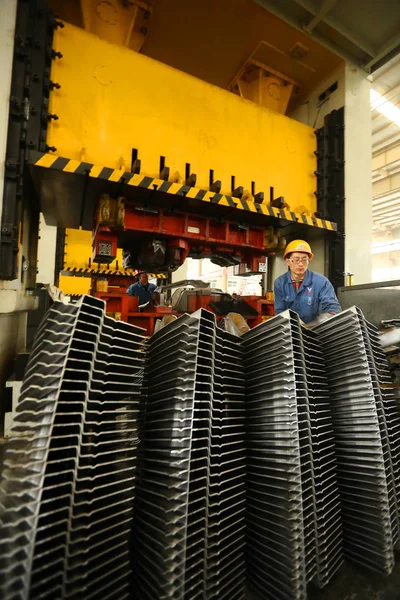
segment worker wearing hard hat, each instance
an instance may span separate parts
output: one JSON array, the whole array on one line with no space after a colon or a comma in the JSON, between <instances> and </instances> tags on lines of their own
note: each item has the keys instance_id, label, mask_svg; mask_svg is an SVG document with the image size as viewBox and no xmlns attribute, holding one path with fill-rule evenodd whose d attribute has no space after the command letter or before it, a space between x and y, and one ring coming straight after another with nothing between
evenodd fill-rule
<instances>
[{"instance_id":1,"label":"worker wearing hard hat","mask_svg":"<svg viewBox=\"0 0 400 600\"><path fill-rule=\"evenodd\" d=\"M310 246L305 240L294 240L287 245L284 254L284 258L289 268L288 272L276 279L274 283L274 293L275 315L289 309L296 311L303 322L309 326L313 326L340 312L341 308L331 283L327 278L308 269L309 263L314 257Z\"/></svg>"},{"instance_id":2,"label":"worker wearing hard hat","mask_svg":"<svg viewBox=\"0 0 400 600\"><path fill-rule=\"evenodd\" d=\"M156 293L157 287L155 284L149 283L148 274L142 271L139 275L139 280L135 283L129 286L127 290L127 294L131 296L137 296L139 305L139 311L143 311L145 307L151 303L153 299L158 299Z\"/></svg>"}]
</instances>

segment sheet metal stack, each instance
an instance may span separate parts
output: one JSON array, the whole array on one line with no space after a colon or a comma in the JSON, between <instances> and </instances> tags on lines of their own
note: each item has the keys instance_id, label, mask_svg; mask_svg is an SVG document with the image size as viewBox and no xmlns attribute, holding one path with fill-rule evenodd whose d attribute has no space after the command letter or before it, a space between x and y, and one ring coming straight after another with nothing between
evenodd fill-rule
<instances>
[{"instance_id":1,"label":"sheet metal stack","mask_svg":"<svg viewBox=\"0 0 400 600\"><path fill-rule=\"evenodd\" d=\"M326 586L343 562L341 513L339 489L337 479L337 466L334 435L329 395L329 390L323 354L316 333L302 327L302 337L304 348L307 378L308 398L311 432L313 476L316 526L316 582L320 588Z\"/></svg>"},{"instance_id":2,"label":"sheet metal stack","mask_svg":"<svg viewBox=\"0 0 400 600\"><path fill-rule=\"evenodd\" d=\"M67 598L98 598L101 590L101 598L122 598L130 596L132 567L131 559L132 526L138 439L137 425L143 357L143 330L106 317L103 322L95 357L88 400L85 412L69 529L69 542L65 582Z\"/></svg>"},{"instance_id":3,"label":"sheet metal stack","mask_svg":"<svg viewBox=\"0 0 400 600\"><path fill-rule=\"evenodd\" d=\"M199 406L194 406L196 368L199 324L196 319L184 316L159 331L149 341L145 379L146 400L144 417L143 442L139 465L136 508L135 513L135 575L134 580L136 597L149 598L183 598L185 590L185 569L190 490L193 501L195 478L190 481L190 464L196 453L201 455L205 445L201 439L193 444L194 456L191 455L193 430L197 428L202 415ZM198 507L200 524L205 522L205 493L200 490ZM204 535L200 535L198 541L200 560L199 570L203 569L205 548ZM206 477L200 472L198 486L204 491ZM206 391L204 407L206 417L210 410L207 401L209 397ZM204 462L199 459L197 466L205 472ZM195 461L193 460L193 476L195 471Z\"/></svg>"},{"instance_id":4,"label":"sheet metal stack","mask_svg":"<svg viewBox=\"0 0 400 600\"><path fill-rule=\"evenodd\" d=\"M87 296L77 305L54 304L41 324L26 372L0 490L0 596L2 600L68 599L75 600L138 598L152 600L240 600L244 598L246 577L263 598L274 600L306 600L309 582L324 588L346 558L387 575L394 565L394 547L399 541L400 463L400 411L390 388L390 374L377 332L354 306L310 331L301 326L298 314L288 311L261 324L240 338L216 326L216 316L204 309L173 321L148 340L145 355L143 330L104 316L104 302Z\"/></svg>"},{"instance_id":5,"label":"sheet metal stack","mask_svg":"<svg viewBox=\"0 0 400 600\"><path fill-rule=\"evenodd\" d=\"M267 598L286 598L299 599L305 597L306 577L300 449L299 416L290 319L279 316L258 326L243 336L246 379L247 445L247 566L249 582Z\"/></svg>"},{"instance_id":6,"label":"sheet metal stack","mask_svg":"<svg viewBox=\"0 0 400 600\"><path fill-rule=\"evenodd\" d=\"M240 367L239 342L216 330L215 315L202 310L189 317L185 315L161 330L150 339L146 362L145 379L146 399L142 448L137 493L135 536L135 575L136 597L149 599L242 598L244 591L243 531L244 525L243 478L244 453L243 372ZM221 347L225 342L230 348L230 362L224 366Z\"/></svg>"},{"instance_id":7,"label":"sheet metal stack","mask_svg":"<svg viewBox=\"0 0 400 600\"><path fill-rule=\"evenodd\" d=\"M399 512L400 502L400 403L394 389L387 358L383 349L377 329L374 325L366 322L361 312L357 309L361 321L367 329L369 344L371 348L373 356L377 383L381 394L389 441L390 454L393 468L394 485L397 508ZM394 538L398 547L400 533L399 524L397 534Z\"/></svg>"},{"instance_id":8,"label":"sheet metal stack","mask_svg":"<svg viewBox=\"0 0 400 600\"><path fill-rule=\"evenodd\" d=\"M398 481L398 422L391 410L393 403L381 386L386 377L387 369L383 364L375 332L367 325L361 312L354 307L339 314L318 327L316 331L323 349L328 373L338 469L338 478L342 511L344 553L347 558L384 574L390 574L394 563L393 547L398 538L398 506L396 500L396 485Z\"/></svg>"},{"instance_id":9,"label":"sheet metal stack","mask_svg":"<svg viewBox=\"0 0 400 600\"><path fill-rule=\"evenodd\" d=\"M214 389L212 405L209 483L207 526L206 599L218 598L232 600L243 598L245 579L244 547L245 543L245 479L246 469L245 436L244 371L241 346L239 338L217 328L214 359Z\"/></svg>"},{"instance_id":10,"label":"sheet metal stack","mask_svg":"<svg viewBox=\"0 0 400 600\"><path fill-rule=\"evenodd\" d=\"M11 441L0 491L0 507L2 522L0 534L0 595L2 599L69 598L74 599L105 598L128 598L130 593L131 571L130 549L132 529L137 437L136 424L140 390L140 370L142 366L142 331L104 317L104 302L86 296L79 305L54 304L47 314L38 332L23 384L14 433L30 431L29 441L20 441L17 436Z\"/></svg>"},{"instance_id":11,"label":"sheet metal stack","mask_svg":"<svg viewBox=\"0 0 400 600\"><path fill-rule=\"evenodd\" d=\"M332 455L332 432L323 361L313 334L302 329L297 314L287 312L261 324L243 336L246 383L247 439L247 566L249 580L265 599L305 599L307 582L316 581L322 588L341 565L340 511L335 470L335 461Z\"/></svg>"},{"instance_id":12,"label":"sheet metal stack","mask_svg":"<svg viewBox=\"0 0 400 600\"><path fill-rule=\"evenodd\" d=\"M314 499L314 474L312 458L311 419L310 415L305 352L303 344L301 324L296 314L290 312L288 316L290 325L293 353L293 362L295 374L296 395L297 405L300 449L301 480L303 512L304 542L305 572L307 583L313 580L316 574L317 564L316 541L316 509Z\"/></svg>"}]
</instances>

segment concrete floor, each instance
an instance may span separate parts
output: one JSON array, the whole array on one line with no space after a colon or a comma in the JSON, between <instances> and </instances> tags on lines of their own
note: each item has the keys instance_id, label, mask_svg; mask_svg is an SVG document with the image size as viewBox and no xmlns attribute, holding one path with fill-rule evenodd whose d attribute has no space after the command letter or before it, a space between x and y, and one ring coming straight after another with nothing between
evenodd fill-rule
<instances>
[{"instance_id":1,"label":"concrete floor","mask_svg":"<svg viewBox=\"0 0 400 600\"><path fill-rule=\"evenodd\" d=\"M384 577L366 570L354 565L344 564L331 583L323 590L318 590L314 588L309 590L308 600L400 600L400 553L396 553L396 563L392 574L388 577Z\"/></svg>"},{"instance_id":2,"label":"concrete floor","mask_svg":"<svg viewBox=\"0 0 400 600\"><path fill-rule=\"evenodd\" d=\"M322 590L320 590L313 586L309 586L307 600L400 600L400 552L396 552L396 563L393 572L389 577L385 577L372 573L357 566L345 563L328 586ZM246 600L260 600L260 596L250 590L246 596Z\"/></svg>"}]
</instances>

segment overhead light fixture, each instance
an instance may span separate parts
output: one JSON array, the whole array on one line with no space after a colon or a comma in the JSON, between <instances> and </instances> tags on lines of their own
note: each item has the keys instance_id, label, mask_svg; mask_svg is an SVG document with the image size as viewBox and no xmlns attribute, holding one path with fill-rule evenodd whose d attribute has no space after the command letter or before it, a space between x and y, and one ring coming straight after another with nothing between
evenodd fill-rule
<instances>
[{"instance_id":1,"label":"overhead light fixture","mask_svg":"<svg viewBox=\"0 0 400 600\"><path fill-rule=\"evenodd\" d=\"M375 90L371 88L370 93L370 98L371 108L378 111L381 114L386 117L386 118L400 127L400 109L391 102L386 100L384 96L380 94Z\"/></svg>"}]
</instances>

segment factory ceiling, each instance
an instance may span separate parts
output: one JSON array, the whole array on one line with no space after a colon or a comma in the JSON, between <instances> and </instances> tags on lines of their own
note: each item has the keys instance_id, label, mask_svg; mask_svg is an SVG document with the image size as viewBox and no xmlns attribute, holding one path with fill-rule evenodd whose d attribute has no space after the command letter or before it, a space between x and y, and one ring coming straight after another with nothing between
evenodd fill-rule
<instances>
[{"instance_id":1,"label":"factory ceiling","mask_svg":"<svg viewBox=\"0 0 400 600\"><path fill-rule=\"evenodd\" d=\"M344 59L370 73L380 68L400 52L400 5L398 0L353 0L349 2L345 0L48 0L57 16L113 42L123 44L146 55L225 89L229 89L236 76L251 57L297 83L287 111L301 104L316 84L336 70Z\"/></svg>"},{"instance_id":2,"label":"factory ceiling","mask_svg":"<svg viewBox=\"0 0 400 600\"><path fill-rule=\"evenodd\" d=\"M141 0L50 0L50 5L58 17L116 43L121 43L148 56L227 90L250 57L254 57L262 64L285 76L296 83L288 111L301 104L313 88L322 80L341 66L343 59L322 45L307 34L295 28L251 0L156 0L145 2Z\"/></svg>"},{"instance_id":3,"label":"factory ceiling","mask_svg":"<svg viewBox=\"0 0 400 600\"><path fill-rule=\"evenodd\" d=\"M398 229L400 222L400 56L397 56L373 74L371 94L372 142L373 214L373 221L374 233L379 234L383 231Z\"/></svg>"},{"instance_id":4,"label":"factory ceiling","mask_svg":"<svg viewBox=\"0 0 400 600\"><path fill-rule=\"evenodd\" d=\"M279 17L296 28L305 32L338 55L368 72L372 72L381 67L400 52L400 4L398 0L269 0L253 0L260 6Z\"/></svg>"}]
</instances>

